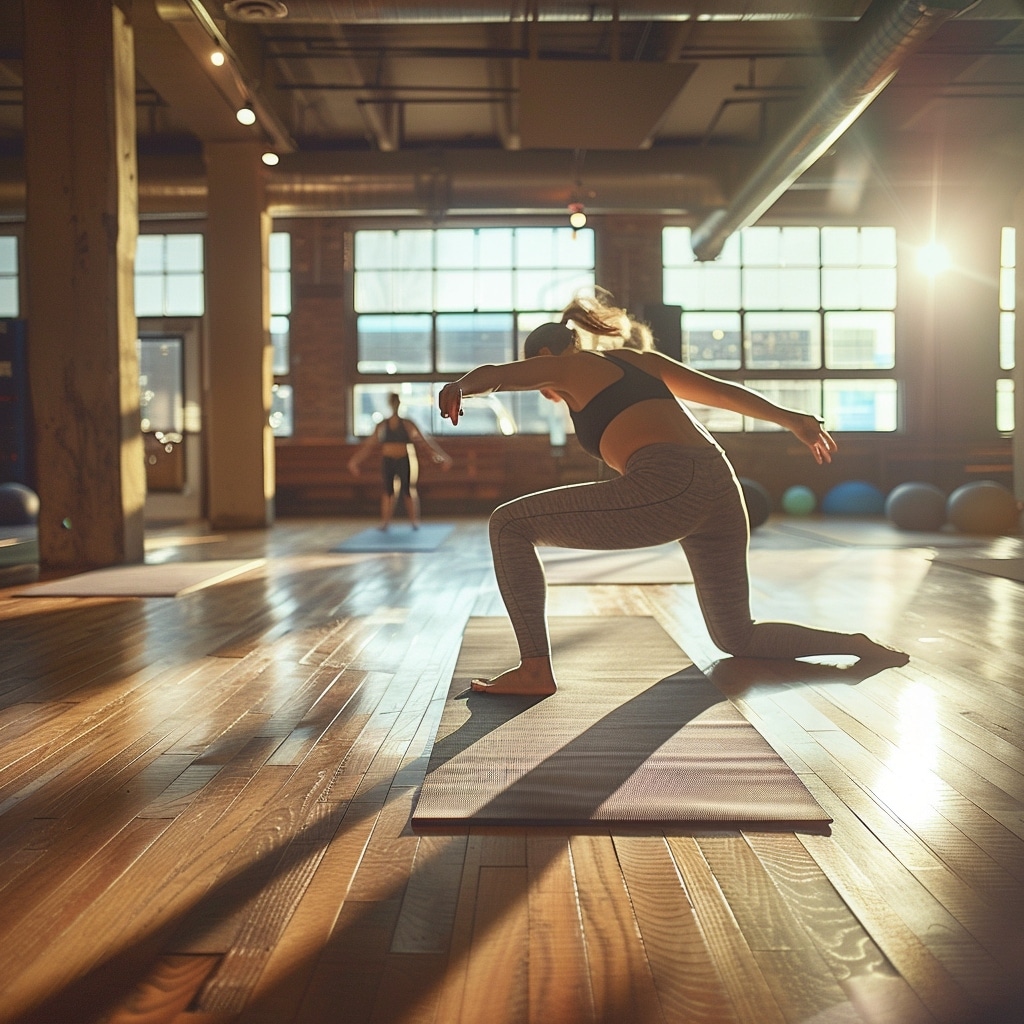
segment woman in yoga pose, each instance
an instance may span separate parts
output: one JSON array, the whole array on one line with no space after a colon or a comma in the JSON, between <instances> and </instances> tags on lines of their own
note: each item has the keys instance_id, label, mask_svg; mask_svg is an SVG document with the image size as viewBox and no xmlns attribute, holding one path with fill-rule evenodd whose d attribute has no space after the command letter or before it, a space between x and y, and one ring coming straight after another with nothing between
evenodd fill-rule
<instances>
[{"instance_id":1,"label":"woman in yoga pose","mask_svg":"<svg viewBox=\"0 0 1024 1024\"><path fill-rule=\"evenodd\" d=\"M464 398L505 390L534 390L567 404L581 446L622 475L612 480L545 490L501 505L491 516L489 530L496 578L520 648L521 663L490 680L473 680L475 691L545 695L556 691L546 619L546 583L536 546L613 550L646 547L678 539L689 561L700 606L712 639L720 649L735 656L787 659L836 653L903 665L908 657L859 634L837 633L784 622L753 622L750 611L747 557L749 526L741 489L729 461L713 437L677 399L723 408L784 426L805 444L818 463L829 462L837 446L818 417L776 405L750 389L705 375L657 352L624 347L597 352L581 349L580 333L628 339L632 323L625 312L595 300L577 299L564 310L561 322L541 325L526 338L523 361L478 367L440 390L440 413L457 425Z\"/></svg>"},{"instance_id":2,"label":"woman in yoga pose","mask_svg":"<svg viewBox=\"0 0 1024 1024\"><path fill-rule=\"evenodd\" d=\"M417 530L419 523L419 500L416 488L417 470L415 459L415 446L422 444L429 452L433 461L446 470L451 467L452 458L418 429L414 422L400 415L400 395L391 392L388 397L391 413L377 425L348 462L349 471L355 476L359 475L361 464L372 448L380 446L382 460L381 530L387 530L394 511L396 481L412 527Z\"/></svg>"}]
</instances>

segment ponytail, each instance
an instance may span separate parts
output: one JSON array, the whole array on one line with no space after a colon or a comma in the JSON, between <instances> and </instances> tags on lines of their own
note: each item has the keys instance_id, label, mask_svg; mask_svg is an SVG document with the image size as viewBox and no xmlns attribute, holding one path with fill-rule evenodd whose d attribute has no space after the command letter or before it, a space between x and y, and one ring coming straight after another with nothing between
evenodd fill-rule
<instances>
[{"instance_id":1,"label":"ponytail","mask_svg":"<svg viewBox=\"0 0 1024 1024\"><path fill-rule=\"evenodd\" d=\"M570 322L577 328L593 335L615 337L625 340L630 336L630 321L626 312L618 307L606 305L596 298L578 296L563 310L561 321L564 325Z\"/></svg>"}]
</instances>

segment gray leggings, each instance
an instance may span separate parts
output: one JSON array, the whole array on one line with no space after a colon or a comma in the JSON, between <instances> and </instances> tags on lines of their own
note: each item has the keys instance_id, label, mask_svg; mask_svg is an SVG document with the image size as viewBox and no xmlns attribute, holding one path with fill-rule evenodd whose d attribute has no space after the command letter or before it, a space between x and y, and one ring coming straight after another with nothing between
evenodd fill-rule
<instances>
[{"instance_id":1,"label":"gray leggings","mask_svg":"<svg viewBox=\"0 0 1024 1024\"><path fill-rule=\"evenodd\" d=\"M546 583L537 545L602 550L641 548L678 540L688 558L700 606L711 638L720 649L735 656L790 659L808 655L857 653L851 636L783 622L753 622L750 611L747 554L750 529L740 486L725 455L715 446L697 448L661 443L644 447L631 456L622 476L608 481L554 488L516 499L496 509L490 519L490 540L498 585L524 658L551 654L546 618Z\"/></svg>"}]
</instances>

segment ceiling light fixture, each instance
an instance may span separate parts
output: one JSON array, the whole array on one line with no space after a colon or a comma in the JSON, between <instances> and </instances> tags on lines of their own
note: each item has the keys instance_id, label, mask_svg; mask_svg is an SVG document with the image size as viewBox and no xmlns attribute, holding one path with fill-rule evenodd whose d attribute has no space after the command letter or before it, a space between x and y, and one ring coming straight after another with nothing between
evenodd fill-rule
<instances>
[{"instance_id":1,"label":"ceiling light fixture","mask_svg":"<svg viewBox=\"0 0 1024 1024\"><path fill-rule=\"evenodd\" d=\"M584 204L581 202L571 202L568 207L569 211L569 222L574 231L586 226L587 218L584 209Z\"/></svg>"},{"instance_id":2,"label":"ceiling light fixture","mask_svg":"<svg viewBox=\"0 0 1024 1024\"><path fill-rule=\"evenodd\" d=\"M225 65L226 57L223 51L218 49L211 52L210 56L210 60L213 65L217 67Z\"/></svg>"},{"instance_id":3,"label":"ceiling light fixture","mask_svg":"<svg viewBox=\"0 0 1024 1024\"><path fill-rule=\"evenodd\" d=\"M261 158L263 163L268 166L276 166L279 162L280 158L278 154L272 151L268 151L263 153Z\"/></svg>"},{"instance_id":4,"label":"ceiling light fixture","mask_svg":"<svg viewBox=\"0 0 1024 1024\"><path fill-rule=\"evenodd\" d=\"M251 102L247 102L236 111L236 118L238 122L244 125L253 125L257 119L255 111Z\"/></svg>"}]
</instances>

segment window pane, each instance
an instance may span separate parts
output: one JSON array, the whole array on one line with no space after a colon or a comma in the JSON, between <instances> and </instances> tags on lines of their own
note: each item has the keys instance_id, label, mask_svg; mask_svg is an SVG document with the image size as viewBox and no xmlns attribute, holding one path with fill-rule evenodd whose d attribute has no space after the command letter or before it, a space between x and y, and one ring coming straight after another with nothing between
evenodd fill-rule
<instances>
[{"instance_id":1,"label":"window pane","mask_svg":"<svg viewBox=\"0 0 1024 1024\"><path fill-rule=\"evenodd\" d=\"M16 277L0 277L0 317L17 317L19 313L18 281Z\"/></svg>"},{"instance_id":2,"label":"window pane","mask_svg":"<svg viewBox=\"0 0 1024 1024\"><path fill-rule=\"evenodd\" d=\"M135 266L135 274L143 274L162 273L164 268L164 235L139 235L137 240Z\"/></svg>"},{"instance_id":3,"label":"window pane","mask_svg":"<svg viewBox=\"0 0 1024 1024\"><path fill-rule=\"evenodd\" d=\"M896 233L893 227L862 227L860 231L860 256L859 263L864 266L893 267L897 266Z\"/></svg>"},{"instance_id":4,"label":"window pane","mask_svg":"<svg viewBox=\"0 0 1024 1024\"><path fill-rule=\"evenodd\" d=\"M291 313L291 276L290 271L272 271L269 276L270 296L270 314L286 316Z\"/></svg>"},{"instance_id":5,"label":"window pane","mask_svg":"<svg viewBox=\"0 0 1024 1024\"><path fill-rule=\"evenodd\" d=\"M201 316L204 311L203 274L169 274L166 279L166 294L164 316Z\"/></svg>"},{"instance_id":6,"label":"window pane","mask_svg":"<svg viewBox=\"0 0 1024 1024\"><path fill-rule=\"evenodd\" d=\"M741 327L739 314L724 312L684 312L682 319L683 341L683 361L699 369L735 369L741 366Z\"/></svg>"},{"instance_id":7,"label":"window pane","mask_svg":"<svg viewBox=\"0 0 1024 1024\"><path fill-rule=\"evenodd\" d=\"M861 305L860 271L854 268L844 267L824 267L822 271L822 307L826 309L859 309Z\"/></svg>"},{"instance_id":8,"label":"window pane","mask_svg":"<svg viewBox=\"0 0 1024 1024\"><path fill-rule=\"evenodd\" d=\"M729 266L706 263L700 265L699 269L703 279L703 303L695 308L735 310L741 307L741 272L738 266Z\"/></svg>"},{"instance_id":9,"label":"window pane","mask_svg":"<svg viewBox=\"0 0 1024 1024\"><path fill-rule=\"evenodd\" d=\"M778 267L781 263L781 229L774 227L751 227L743 230L741 234L741 246L743 264L747 266L759 266Z\"/></svg>"},{"instance_id":10,"label":"window pane","mask_svg":"<svg viewBox=\"0 0 1024 1024\"><path fill-rule=\"evenodd\" d=\"M751 313L746 315L745 326L746 365L752 369L820 369L820 320L817 314L803 313L776 313Z\"/></svg>"},{"instance_id":11,"label":"window pane","mask_svg":"<svg viewBox=\"0 0 1024 1024\"><path fill-rule=\"evenodd\" d=\"M999 301L1000 309L1005 310L1011 310L1015 309L1015 276L1016 272L1013 267L1005 267L1000 270Z\"/></svg>"},{"instance_id":12,"label":"window pane","mask_svg":"<svg viewBox=\"0 0 1024 1024\"><path fill-rule=\"evenodd\" d=\"M438 270L435 277L436 289L435 297L437 310L472 310L476 307L475 294L475 275L472 270Z\"/></svg>"},{"instance_id":13,"label":"window pane","mask_svg":"<svg viewBox=\"0 0 1024 1024\"><path fill-rule=\"evenodd\" d=\"M832 369L887 369L894 367L895 349L895 319L893 313L881 312L860 312L833 311L825 313L825 365Z\"/></svg>"},{"instance_id":14,"label":"window pane","mask_svg":"<svg viewBox=\"0 0 1024 1024\"><path fill-rule=\"evenodd\" d=\"M356 270L354 277L354 304L356 312L388 312L392 307L392 273L389 269ZM361 236L362 232L358 232L357 238Z\"/></svg>"},{"instance_id":15,"label":"window pane","mask_svg":"<svg viewBox=\"0 0 1024 1024\"><path fill-rule=\"evenodd\" d=\"M894 309L897 301L897 275L895 269L888 268L882 269L874 269L864 268L859 271L860 295L860 308L871 309Z\"/></svg>"},{"instance_id":16,"label":"window pane","mask_svg":"<svg viewBox=\"0 0 1024 1024\"><path fill-rule=\"evenodd\" d=\"M820 252L819 229L815 227L784 227L781 232L781 240L780 251L783 264L791 267L795 266L818 267L820 262Z\"/></svg>"},{"instance_id":17,"label":"window pane","mask_svg":"<svg viewBox=\"0 0 1024 1024\"><path fill-rule=\"evenodd\" d=\"M431 338L432 324L430 314L415 316L387 315L379 316L361 316L357 318L358 371L362 373L423 373L432 370Z\"/></svg>"},{"instance_id":18,"label":"window pane","mask_svg":"<svg viewBox=\"0 0 1024 1024\"><path fill-rule=\"evenodd\" d=\"M424 433L430 433L431 411L434 403L433 386L430 382L396 382L392 384L358 384L353 387L354 430L355 436L367 436L372 433L376 426L390 415L389 395L397 392L401 401L400 414L414 422Z\"/></svg>"},{"instance_id":19,"label":"window pane","mask_svg":"<svg viewBox=\"0 0 1024 1024\"><path fill-rule=\"evenodd\" d=\"M823 384L824 390L824 416L827 429L837 431L894 431L898 428L897 409L897 399L898 389L896 380L825 380Z\"/></svg>"},{"instance_id":20,"label":"window pane","mask_svg":"<svg viewBox=\"0 0 1024 1024\"><path fill-rule=\"evenodd\" d=\"M743 307L747 309L776 309L781 307L779 272L778 268L754 268L744 267L742 273Z\"/></svg>"},{"instance_id":21,"label":"window pane","mask_svg":"<svg viewBox=\"0 0 1024 1024\"><path fill-rule=\"evenodd\" d=\"M666 268L663 272L663 295L666 303L681 305L685 309L706 309L703 289L704 279L701 266L690 267L678 268Z\"/></svg>"},{"instance_id":22,"label":"window pane","mask_svg":"<svg viewBox=\"0 0 1024 1024\"><path fill-rule=\"evenodd\" d=\"M1011 312L1002 312L1000 316L1000 368L1004 370L1010 370L1014 368L1015 362L1015 314Z\"/></svg>"},{"instance_id":23,"label":"window pane","mask_svg":"<svg viewBox=\"0 0 1024 1024\"><path fill-rule=\"evenodd\" d=\"M437 314L437 369L443 372L465 372L480 364L509 362L512 358L513 316L508 314Z\"/></svg>"},{"instance_id":24,"label":"window pane","mask_svg":"<svg viewBox=\"0 0 1024 1024\"><path fill-rule=\"evenodd\" d=\"M514 307L513 296L513 272L510 268L503 270L481 270L476 273L477 291L477 308L484 310L510 310Z\"/></svg>"},{"instance_id":25,"label":"window pane","mask_svg":"<svg viewBox=\"0 0 1024 1024\"><path fill-rule=\"evenodd\" d=\"M355 266L357 270L378 269L391 268L394 264L394 233L390 231L361 230L356 232L354 252Z\"/></svg>"},{"instance_id":26,"label":"window pane","mask_svg":"<svg viewBox=\"0 0 1024 1024\"><path fill-rule=\"evenodd\" d=\"M18 239L14 236L0 236L0 274L7 275L16 275L18 271L17 248Z\"/></svg>"},{"instance_id":27,"label":"window pane","mask_svg":"<svg viewBox=\"0 0 1024 1024\"><path fill-rule=\"evenodd\" d=\"M273 384L271 391L271 407L269 421L273 435L279 437L293 436L294 430L294 403L293 388L286 384Z\"/></svg>"},{"instance_id":28,"label":"window pane","mask_svg":"<svg viewBox=\"0 0 1024 1024\"><path fill-rule=\"evenodd\" d=\"M687 227L664 227L662 236L663 258L663 264L667 267L676 267L685 266L695 261L690 244L691 230Z\"/></svg>"},{"instance_id":29,"label":"window pane","mask_svg":"<svg viewBox=\"0 0 1024 1024\"><path fill-rule=\"evenodd\" d=\"M433 231L418 229L395 231L394 254L394 265L399 268L430 268L433 261Z\"/></svg>"},{"instance_id":30,"label":"window pane","mask_svg":"<svg viewBox=\"0 0 1024 1024\"><path fill-rule=\"evenodd\" d=\"M779 308L788 309L818 309L820 304L819 283L819 272L817 268L811 269L784 268L779 270L779 279L780 295Z\"/></svg>"},{"instance_id":31,"label":"window pane","mask_svg":"<svg viewBox=\"0 0 1024 1024\"><path fill-rule=\"evenodd\" d=\"M136 277L134 286L135 298L135 311L137 317L160 317L164 316L163 291L164 280L162 276L155 276L145 275Z\"/></svg>"},{"instance_id":32,"label":"window pane","mask_svg":"<svg viewBox=\"0 0 1024 1024\"><path fill-rule=\"evenodd\" d=\"M555 265L555 254L553 234L554 228L520 228L515 230L515 262L518 267L550 267Z\"/></svg>"},{"instance_id":33,"label":"window pane","mask_svg":"<svg viewBox=\"0 0 1024 1024\"><path fill-rule=\"evenodd\" d=\"M477 262L479 266L493 268L509 268L513 266L513 230L509 228L486 228L479 231L479 241Z\"/></svg>"},{"instance_id":34,"label":"window pane","mask_svg":"<svg viewBox=\"0 0 1024 1024\"><path fill-rule=\"evenodd\" d=\"M1016 245L1015 228L1011 227L1003 227L1001 234L1001 255L1000 260L1001 266L1008 267L1015 267L1016 263Z\"/></svg>"},{"instance_id":35,"label":"window pane","mask_svg":"<svg viewBox=\"0 0 1024 1024\"><path fill-rule=\"evenodd\" d=\"M437 232L436 243L437 241L436 266L446 268L472 268L476 262L476 255L477 233L472 229L445 229Z\"/></svg>"},{"instance_id":36,"label":"window pane","mask_svg":"<svg viewBox=\"0 0 1024 1024\"><path fill-rule=\"evenodd\" d=\"M170 272L194 272L203 270L203 236L199 234L173 234L166 236L166 270Z\"/></svg>"},{"instance_id":37,"label":"window pane","mask_svg":"<svg viewBox=\"0 0 1024 1024\"><path fill-rule=\"evenodd\" d=\"M272 348L272 373L279 376L288 374L290 370L290 319L286 316L272 316L270 320L270 336Z\"/></svg>"},{"instance_id":38,"label":"window pane","mask_svg":"<svg viewBox=\"0 0 1024 1024\"><path fill-rule=\"evenodd\" d=\"M592 229L583 229L574 232L571 228L555 229L555 265L560 267L587 268L594 267L594 238Z\"/></svg>"},{"instance_id":39,"label":"window pane","mask_svg":"<svg viewBox=\"0 0 1024 1024\"><path fill-rule=\"evenodd\" d=\"M183 367L182 339L178 338L146 338L139 341L140 403L141 429L148 432L182 433L184 418Z\"/></svg>"},{"instance_id":40,"label":"window pane","mask_svg":"<svg viewBox=\"0 0 1024 1024\"><path fill-rule=\"evenodd\" d=\"M1009 379L998 379L996 383L996 428L1000 433L1013 434L1015 427L1014 392L1014 381Z\"/></svg>"},{"instance_id":41,"label":"window pane","mask_svg":"<svg viewBox=\"0 0 1024 1024\"><path fill-rule=\"evenodd\" d=\"M397 312L414 312L427 311L433 309L432 274L430 270L396 270L392 276L393 288L391 309Z\"/></svg>"},{"instance_id":42,"label":"window pane","mask_svg":"<svg viewBox=\"0 0 1024 1024\"><path fill-rule=\"evenodd\" d=\"M761 394L774 403L803 411L820 416L822 407L821 382L817 380L757 380L745 382L747 386ZM785 429L771 422L744 417L744 429L752 432L775 431Z\"/></svg>"},{"instance_id":43,"label":"window pane","mask_svg":"<svg viewBox=\"0 0 1024 1024\"><path fill-rule=\"evenodd\" d=\"M593 271L553 270L549 268L545 270L521 270L516 273L516 288L515 305L517 309L531 310L556 308L561 309L571 301L575 293L582 290L592 289L594 276Z\"/></svg>"},{"instance_id":44,"label":"window pane","mask_svg":"<svg viewBox=\"0 0 1024 1024\"><path fill-rule=\"evenodd\" d=\"M741 414L695 403L687 402L686 406L696 419L709 430L716 433L736 433L743 431L743 418Z\"/></svg>"},{"instance_id":45,"label":"window pane","mask_svg":"<svg viewBox=\"0 0 1024 1024\"><path fill-rule=\"evenodd\" d=\"M291 267L291 237L289 232L272 232L269 237L268 258L270 271L289 271Z\"/></svg>"}]
</instances>

